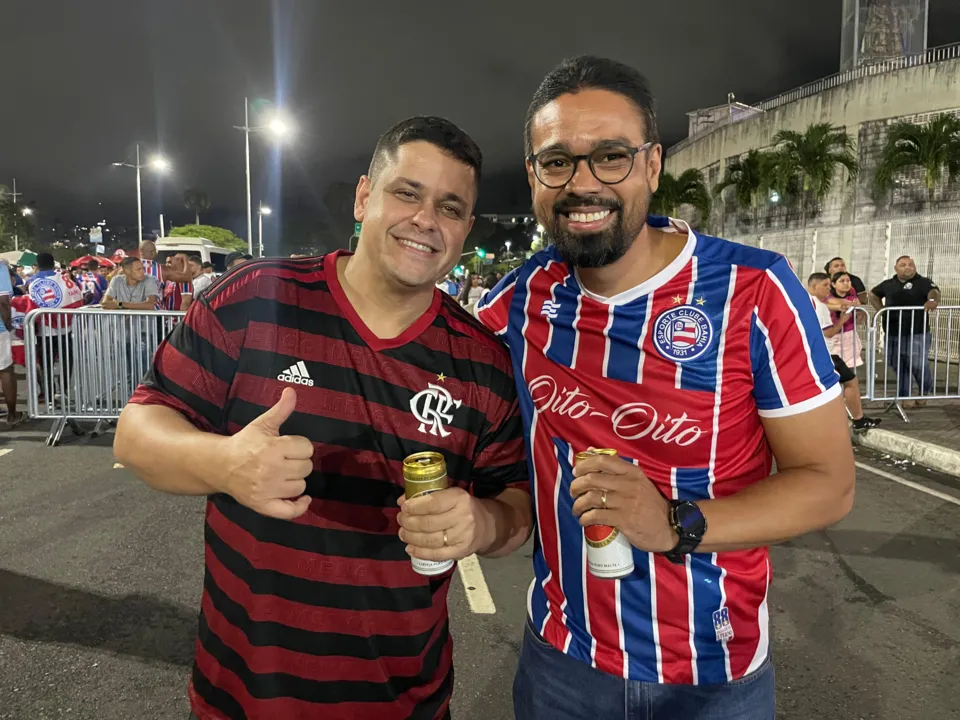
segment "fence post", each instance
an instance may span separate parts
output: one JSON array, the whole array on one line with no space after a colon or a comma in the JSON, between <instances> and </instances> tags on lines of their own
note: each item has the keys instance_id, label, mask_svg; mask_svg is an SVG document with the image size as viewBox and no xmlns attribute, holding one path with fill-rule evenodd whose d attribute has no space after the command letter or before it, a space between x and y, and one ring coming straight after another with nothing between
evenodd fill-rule
<instances>
[{"instance_id":1,"label":"fence post","mask_svg":"<svg viewBox=\"0 0 960 720\"><path fill-rule=\"evenodd\" d=\"M865 398L869 400L874 400L876 373L875 369L877 352L876 343L877 339L876 330L876 322L879 315L875 314L872 320L867 313L867 327L866 350L867 359L866 368L866 393ZM856 330L856 326L854 326L854 331Z\"/></svg>"},{"instance_id":2,"label":"fence post","mask_svg":"<svg viewBox=\"0 0 960 720\"><path fill-rule=\"evenodd\" d=\"M758 242L758 247L761 249L765 248L764 247L764 236L760 234Z\"/></svg>"},{"instance_id":3,"label":"fence post","mask_svg":"<svg viewBox=\"0 0 960 720\"><path fill-rule=\"evenodd\" d=\"M888 273L891 267L891 249L892 227L892 223L888 221L885 225L885 247L884 251L885 255L884 264L884 277Z\"/></svg>"}]
</instances>

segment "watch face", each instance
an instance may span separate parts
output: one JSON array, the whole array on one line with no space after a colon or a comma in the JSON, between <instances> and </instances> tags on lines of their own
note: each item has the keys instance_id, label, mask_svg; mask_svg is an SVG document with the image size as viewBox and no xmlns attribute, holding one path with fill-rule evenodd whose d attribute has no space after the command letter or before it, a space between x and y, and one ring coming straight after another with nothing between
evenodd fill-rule
<instances>
[{"instance_id":1,"label":"watch face","mask_svg":"<svg viewBox=\"0 0 960 720\"><path fill-rule=\"evenodd\" d=\"M705 530L705 519L699 508L693 503L686 502L677 505L675 509L675 517L677 522L683 529L685 533L701 537Z\"/></svg>"}]
</instances>

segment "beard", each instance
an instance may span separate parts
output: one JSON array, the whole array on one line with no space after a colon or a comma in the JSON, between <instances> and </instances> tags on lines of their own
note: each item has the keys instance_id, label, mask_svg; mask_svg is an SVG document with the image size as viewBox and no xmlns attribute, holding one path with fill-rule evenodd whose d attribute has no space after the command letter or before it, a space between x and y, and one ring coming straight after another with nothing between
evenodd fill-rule
<instances>
[{"instance_id":1,"label":"beard","mask_svg":"<svg viewBox=\"0 0 960 720\"><path fill-rule=\"evenodd\" d=\"M623 204L616 200L605 198L590 198L569 194L555 202L550 216L540 220L562 259L573 267L582 268L597 268L613 264L625 255L645 225L652 195L648 191L645 198L625 215ZM561 228L561 216L571 209L584 206L597 206L610 209L614 217L610 225L598 233L575 233Z\"/></svg>"}]
</instances>

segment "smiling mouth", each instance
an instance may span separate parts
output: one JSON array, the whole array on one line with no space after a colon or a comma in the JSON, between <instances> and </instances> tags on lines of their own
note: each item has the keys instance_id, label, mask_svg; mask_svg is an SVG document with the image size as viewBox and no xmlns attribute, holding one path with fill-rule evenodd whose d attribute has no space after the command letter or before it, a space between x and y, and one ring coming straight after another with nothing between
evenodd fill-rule
<instances>
[{"instance_id":1,"label":"smiling mouth","mask_svg":"<svg viewBox=\"0 0 960 720\"><path fill-rule=\"evenodd\" d=\"M565 218L568 229L576 231L593 232L601 229L609 223L614 213L613 208L601 207L594 208L586 208L566 210L561 210L557 212Z\"/></svg>"},{"instance_id":2,"label":"smiling mouth","mask_svg":"<svg viewBox=\"0 0 960 720\"><path fill-rule=\"evenodd\" d=\"M439 251L427 245L406 238L394 237L400 245L418 252L426 254L437 254Z\"/></svg>"}]
</instances>

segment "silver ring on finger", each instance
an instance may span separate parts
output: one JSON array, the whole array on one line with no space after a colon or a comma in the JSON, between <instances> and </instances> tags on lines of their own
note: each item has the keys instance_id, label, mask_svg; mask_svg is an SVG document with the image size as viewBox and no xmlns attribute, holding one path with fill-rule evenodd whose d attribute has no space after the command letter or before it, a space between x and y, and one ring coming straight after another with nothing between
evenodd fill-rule
<instances>
[{"instance_id":1,"label":"silver ring on finger","mask_svg":"<svg viewBox=\"0 0 960 720\"><path fill-rule=\"evenodd\" d=\"M602 489L601 494L601 501L602 509L606 510L607 508L607 491Z\"/></svg>"}]
</instances>

